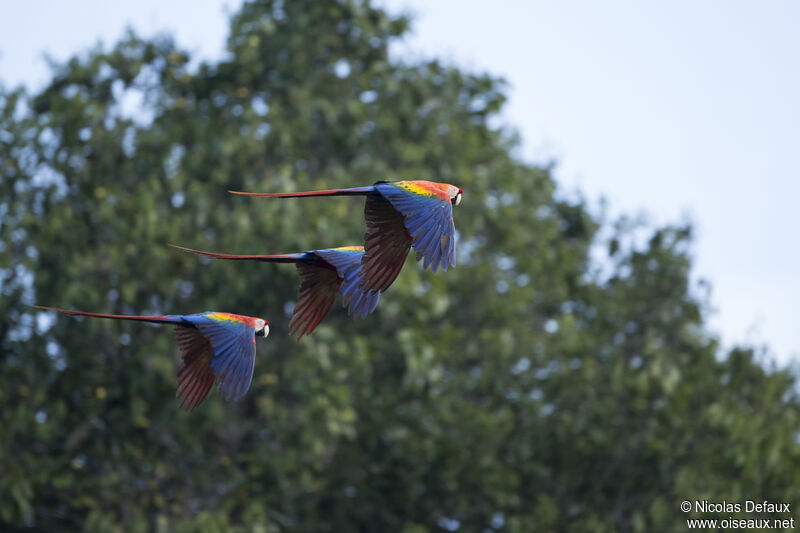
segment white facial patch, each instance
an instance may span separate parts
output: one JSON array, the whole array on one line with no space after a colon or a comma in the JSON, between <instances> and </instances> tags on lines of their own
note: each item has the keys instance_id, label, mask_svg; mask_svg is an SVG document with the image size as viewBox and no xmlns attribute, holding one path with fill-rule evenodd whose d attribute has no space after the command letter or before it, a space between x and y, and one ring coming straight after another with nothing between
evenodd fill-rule
<instances>
[{"instance_id":1,"label":"white facial patch","mask_svg":"<svg viewBox=\"0 0 800 533\"><path fill-rule=\"evenodd\" d=\"M264 337L266 337L268 333L269 329L265 320L261 319L256 319L255 326L255 330L257 333L262 331L263 330Z\"/></svg>"}]
</instances>

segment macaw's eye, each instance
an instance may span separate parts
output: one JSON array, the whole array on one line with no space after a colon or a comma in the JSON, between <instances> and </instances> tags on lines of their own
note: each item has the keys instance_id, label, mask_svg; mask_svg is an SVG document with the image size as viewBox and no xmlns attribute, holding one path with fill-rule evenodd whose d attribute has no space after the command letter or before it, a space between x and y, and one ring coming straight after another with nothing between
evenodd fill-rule
<instances>
[{"instance_id":1,"label":"macaw's eye","mask_svg":"<svg viewBox=\"0 0 800 533\"><path fill-rule=\"evenodd\" d=\"M453 200L453 204L454 206L458 206L461 202L462 197L462 193L461 192L457 193L457 194Z\"/></svg>"}]
</instances>

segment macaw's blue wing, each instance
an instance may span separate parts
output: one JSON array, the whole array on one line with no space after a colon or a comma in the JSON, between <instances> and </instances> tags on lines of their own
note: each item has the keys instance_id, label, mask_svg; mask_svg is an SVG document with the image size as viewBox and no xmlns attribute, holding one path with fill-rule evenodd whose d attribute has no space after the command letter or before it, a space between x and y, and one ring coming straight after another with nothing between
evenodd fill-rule
<instances>
[{"instance_id":1,"label":"macaw's blue wing","mask_svg":"<svg viewBox=\"0 0 800 533\"><path fill-rule=\"evenodd\" d=\"M212 353L208 362L208 366L213 374L221 392L227 400L238 400L247 392L252 380L254 369L256 351L255 346L255 329L235 315L208 312L198 315L190 315L185 318L192 322L204 339L209 342Z\"/></svg>"},{"instance_id":2,"label":"macaw's blue wing","mask_svg":"<svg viewBox=\"0 0 800 533\"><path fill-rule=\"evenodd\" d=\"M361 270L361 263L365 248L358 246L332 249L316 250L315 253L336 268L339 277L343 280L340 287L344 305L348 310L349 314L357 318L362 318L373 311L376 307L380 298L380 291L366 291L361 286L362 277Z\"/></svg>"},{"instance_id":3,"label":"macaw's blue wing","mask_svg":"<svg viewBox=\"0 0 800 533\"><path fill-rule=\"evenodd\" d=\"M430 266L434 274L441 265L443 271L456 264L455 247L455 228L451 201L442 198L433 190L428 190L412 182L386 182L376 184L376 189L398 211L404 216L404 225L413 241L412 245L423 262L423 268Z\"/></svg>"},{"instance_id":4,"label":"macaw's blue wing","mask_svg":"<svg viewBox=\"0 0 800 533\"><path fill-rule=\"evenodd\" d=\"M296 265L301 281L298 298L289 326L291 335L299 338L306 334L311 333L327 314L334 302L339 289L339 283L337 273L334 269L316 265L299 262Z\"/></svg>"}]
</instances>

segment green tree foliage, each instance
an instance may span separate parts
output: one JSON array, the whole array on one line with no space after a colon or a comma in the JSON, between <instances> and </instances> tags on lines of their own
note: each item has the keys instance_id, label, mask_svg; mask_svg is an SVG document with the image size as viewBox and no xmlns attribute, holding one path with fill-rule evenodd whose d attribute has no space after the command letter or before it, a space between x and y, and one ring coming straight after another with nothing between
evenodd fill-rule
<instances>
[{"instance_id":1,"label":"green tree foliage","mask_svg":"<svg viewBox=\"0 0 800 533\"><path fill-rule=\"evenodd\" d=\"M409 21L357 0L247 2L232 19L226 60L198 65L168 38L144 40L131 33L110 50L96 49L56 67L49 85L37 94L0 90L0 425L0 524L45 530L132 531L547 531L684 531L681 499L798 501L798 400L793 373L763 367L754 351L740 348L724 355L704 325L705 301L688 288L690 227L661 227L637 247L634 230L604 224L582 201L561 198L547 168L535 168L514 158L515 136L494 124L505 98L502 81L434 61L403 61L388 55L388 46L407 32ZM229 196L226 189L274 191L364 185L396 177L437 179L462 186L465 200L455 213L459 237L458 267L444 274L423 273L411 259L373 316L354 322L337 306L313 335L297 343L285 334L298 277L289 266L205 261L166 247L167 243L242 253L295 251L362 242L364 199L264 200ZM255 379L245 400L229 405L214 395L189 415L179 410L175 398L177 353L169 328L55 316L26 307L34 303L117 313L186 313L220 309L270 319L273 335L259 344Z\"/></svg>"}]
</instances>

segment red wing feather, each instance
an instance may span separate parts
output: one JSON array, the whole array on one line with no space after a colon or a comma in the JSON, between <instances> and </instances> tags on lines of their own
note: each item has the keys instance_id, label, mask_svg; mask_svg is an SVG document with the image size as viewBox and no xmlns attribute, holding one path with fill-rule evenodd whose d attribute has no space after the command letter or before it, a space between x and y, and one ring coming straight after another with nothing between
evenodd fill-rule
<instances>
[{"instance_id":1,"label":"red wing feather","mask_svg":"<svg viewBox=\"0 0 800 533\"><path fill-rule=\"evenodd\" d=\"M362 271L364 278L361 285L365 291L384 291L391 285L398 275L404 264L412 243L404 224L404 216L387 200L380 196L368 196L366 200L365 213L367 228L364 247L365 251L362 261Z\"/></svg>"},{"instance_id":2,"label":"red wing feather","mask_svg":"<svg viewBox=\"0 0 800 533\"><path fill-rule=\"evenodd\" d=\"M213 355L213 351L210 343L198 329L177 326L175 332L177 341L182 353L182 362L177 374L178 380L178 387L176 395L180 400L180 406L187 411L191 411L204 400L215 381L215 377L209 362Z\"/></svg>"},{"instance_id":3,"label":"red wing feather","mask_svg":"<svg viewBox=\"0 0 800 533\"><path fill-rule=\"evenodd\" d=\"M296 333L298 339L304 335L311 333L327 314L335 301L338 290L338 276L334 270L322 267L307 265L303 263L297 263L297 269L301 279L298 301L290 323L290 335L294 336Z\"/></svg>"}]
</instances>

